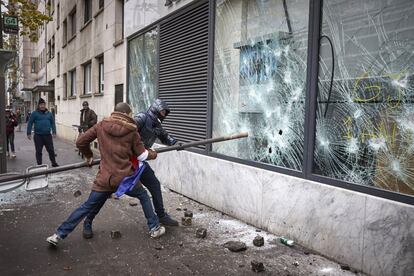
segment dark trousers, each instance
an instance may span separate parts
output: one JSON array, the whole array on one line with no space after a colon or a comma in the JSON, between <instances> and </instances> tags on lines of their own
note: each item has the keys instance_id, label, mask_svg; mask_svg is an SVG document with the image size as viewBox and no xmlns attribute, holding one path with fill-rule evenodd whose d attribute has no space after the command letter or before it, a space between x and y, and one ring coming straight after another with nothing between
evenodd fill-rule
<instances>
[{"instance_id":1,"label":"dark trousers","mask_svg":"<svg viewBox=\"0 0 414 276\"><path fill-rule=\"evenodd\" d=\"M58 228L56 232L61 238L64 238L75 229L78 224L85 218L84 224L90 227L94 218L99 211L104 205L107 199L111 196L112 192L100 192L92 191L89 196L88 200L84 203L71 214ZM145 189L140 185L136 187L131 191L126 193L126 195L137 198L139 199L146 218L148 227L150 230L154 228L158 227L159 223L158 217L154 212L150 199Z\"/></svg>"},{"instance_id":2,"label":"dark trousers","mask_svg":"<svg viewBox=\"0 0 414 276\"><path fill-rule=\"evenodd\" d=\"M156 213L159 218L163 218L166 215L163 203L163 199L162 195L160 182L155 175L154 171L152 169L148 163L146 161L146 167L141 176L140 180L143 185L148 189L152 197L152 199L154 207Z\"/></svg>"},{"instance_id":3,"label":"dark trousers","mask_svg":"<svg viewBox=\"0 0 414 276\"><path fill-rule=\"evenodd\" d=\"M11 151L14 152L15 152L14 139L14 132L12 133L10 133L6 135L7 151L8 153L9 151L9 143L10 145Z\"/></svg>"},{"instance_id":4,"label":"dark trousers","mask_svg":"<svg viewBox=\"0 0 414 276\"><path fill-rule=\"evenodd\" d=\"M53 143L53 139L51 134L45 135L34 134L34 141L36 152L36 156L37 164L40 165L42 164L42 156L43 146L45 146L47 151L49 155L49 158L52 164L52 165L56 164L54 148Z\"/></svg>"}]
</instances>

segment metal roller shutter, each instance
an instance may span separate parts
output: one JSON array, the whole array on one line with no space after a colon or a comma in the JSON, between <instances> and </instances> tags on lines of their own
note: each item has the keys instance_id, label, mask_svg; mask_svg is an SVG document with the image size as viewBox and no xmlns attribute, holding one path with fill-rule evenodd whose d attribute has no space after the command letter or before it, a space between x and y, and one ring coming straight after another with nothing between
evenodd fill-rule
<instances>
[{"instance_id":1,"label":"metal roller shutter","mask_svg":"<svg viewBox=\"0 0 414 276\"><path fill-rule=\"evenodd\" d=\"M193 8L189 11L160 24L159 45L159 97L167 102L171 109L171 113L163 123L164 128L179 141L188 142L207 138L207 105L208 49L209 11L208 0L198 6ZM205 149L205 146L199 148Z\"/></svg>"}]
</instances>

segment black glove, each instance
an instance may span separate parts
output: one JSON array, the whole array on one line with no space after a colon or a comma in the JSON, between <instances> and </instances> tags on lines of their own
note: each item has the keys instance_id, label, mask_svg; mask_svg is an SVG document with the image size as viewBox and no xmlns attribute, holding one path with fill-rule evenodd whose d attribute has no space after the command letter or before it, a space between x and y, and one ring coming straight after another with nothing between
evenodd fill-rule
<instances>
[{"instance_id":1,"label":"black glove","mask_svg":"<svg viewBox=\"0 0 414 276\"><path fill-rule=\"evenodd\" d=\"M175 145L178 146L182 147L184 144L185 143L180 142L176 142ZM183 149L185 148L181 148L177 149L177 151L185 150Z\"/></svg>"}]
</instances>

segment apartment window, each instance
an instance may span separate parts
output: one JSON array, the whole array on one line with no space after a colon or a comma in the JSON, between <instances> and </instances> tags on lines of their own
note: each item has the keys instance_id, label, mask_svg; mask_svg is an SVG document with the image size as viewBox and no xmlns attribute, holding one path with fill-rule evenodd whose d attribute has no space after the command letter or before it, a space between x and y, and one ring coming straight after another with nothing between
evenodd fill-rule
<instances>
[{"instance_id":1,"label":"apartment window","mask_svg":"<svg viewBox=\"0 0 414 276\"><path fill-rule=\"evenodd\" d=\"M55 52L55 38L56 37L52 36L51 41L51 58L54 58Z\"/></svg>"},{"instance_id":2,"label":"apartment window","mask_svg":"<svg viewBox=\"0 0 414 276\"><path fill-rule=\"evenodd\" d=\"M63 34L62 38L62 42L63 46L67 44L67 22L66 18L63 22L63 29L62 34Z\"/></svg>"},{"instance_id":3,"label":"apartment window","mask_svg":"<svg viewBox=\"0 0 414 276\"><path fill-rule=\"evenodd\" d=\"M51 40L49 40L47 44L47 60L49 61L51 58Z\"/></svg>"},{"instance_id":4,"label":"apartment window","mask_svg":"<svg viewBox=\"0 0 414 276\"><path fill-rule=\"evenodd\" d=\"M65 74L67 73L63 74L63 98L66 99L68 95L68 91L67 90L68 86L67 79L67 74Z\"/></svg>"},{"instance_id":5,"label":"apartment window","mask_svg":"<svg viewBox=\"0 0 414 276\"><path fill-rule=\"evenodd\" d=\"M57 56L57 76L61 75L60 74L60 54L58 51Z\"/></svg>"},{"instance_id":6,"label":"apartment window","mask_svg":"<svg viewBox=\"0 0 414 276\"><path fill-rule=\"evenodd\" d=\"M84 0L84 23L87 23L90 19L91 21L92 15L92 0Z\"/></svg>"},{"instance_id":7,"label":"apartment window","mask_svg":"<svg viewBox=\"0 0 414 276\"><path fill-rule=\"evenodd\" d=\"M31 60L31 73L36 73L37 71L37 59L36 57L32 57Z\"/></svg>"},{"instance_id":8,"label":"apartment window","mask_svg":"<svg viewBox=\"0 0 414 276\"><path fill-rule=\"evenodd\" d=\"M89 62L83 66L84 76L83 89L84 87L84 94L90 94L91 92L91 63Z\"/></svg>"},{"instance_id":9,"label":"apartment window","mask_svg":"<svg viewBox=\"0 0 414 276\"><path fill-rule=\"evenodd\" d=\"M115 41L118 41L123 39L123 32L124 12L124 1L122 0L116 0L115 3Z\"/></svg>"},{"instance_id":10,"label":"apartment window","mask_svg":"<svg viewBox=\"0 0 414 276\"><path fill-rule=\"evenodd\" d=\"M47 6L48 14L49 16L53 15L54 11L54 0L48 0L47 2Z\"/></svg>"},{"instance_id":11,"label":"apartment window","mask_svg":"<svg viewBox=\"0 0 414 276\"><path fill-rule=\"evenodd\" d=\"M60 24L60 3L58 3L57 6L57 14L56 18L57 24L57 29L59 28Z\"/></svg>"},{"instance_id":12,"label":"apartment window","mask_svg":"<svg viewBox=\"0 0 414 276\"><path fill-rule=\"evenodd\" d=\"M99 8L100 9L104 8L104 0L98 0L99 4L98 2Z\"/></svg>"},{"instance_id":13,"label":"apartment window","mask_svg":"<svg viewBox=\"0 0 414 276\"><path fill-rule=\"evenodd\" d=\"M103 93L104 91L104 61L103 57L100 57L98 60L99 67L98 86L98 91L99 93Z\"/></svg>"},{"instance_id":14,"label":"apartment window","mask_svg":"<svg viewBox=\"0 0 414 276\"><path fill-rule=\"evenodd\" d=\"M76 6L69 15L69 29L68 33L70 37L71 38L76 35L77 30L76 27Z\"/></svg>"},{"instance_id":15,"label":"apartment window","mask_svg":"<svg viewBox=\"0 0 414 276\"><path fill-rule=\"evenodd\" d=\"M69 72L69 88L70 96L76 96L76 69L75 69Z\"/></svg>"}]
</instances>

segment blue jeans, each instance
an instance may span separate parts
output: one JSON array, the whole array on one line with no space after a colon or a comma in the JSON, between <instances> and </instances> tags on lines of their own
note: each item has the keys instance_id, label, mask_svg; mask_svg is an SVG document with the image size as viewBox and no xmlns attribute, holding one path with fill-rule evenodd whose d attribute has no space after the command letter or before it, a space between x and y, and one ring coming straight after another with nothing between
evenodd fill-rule
<instances>
[{"instance_id":1,"label":"blue jeans","mask_svg":"<svg viewBox=\"0 0 414 276\"><path fill-rule=\"evenodd\" d=\"M160 182L155 175L155 173L147 162L145 162L146 167L141 176L140 180L143 185L147 188L152 196L152 199L155 211L159 218L163 218L167 215L165 212L160 184Z\"/></svg>"},{"instance_id":2,"label":"blue jeans","mask_svg":"<svg viewBox=\"0 0 414 276\"><path fill-rule=\"evenodd\" d=\"M105 203L107 199L111 196L112 192L101 192L91 191L88 200L85 202L70 215L58 228L56 232L60 238L64 238L75 229L77 225L81 222L83 218L87 217L85 220L85 225L90 225L93 219ZM135 197L139 199L145 215L149 229L159 226L159 220L157 216L154 212L150 199L145 189L141 186L135 188L130 192L126 193L128 196Z\"/></svg>"}]
</instances>

